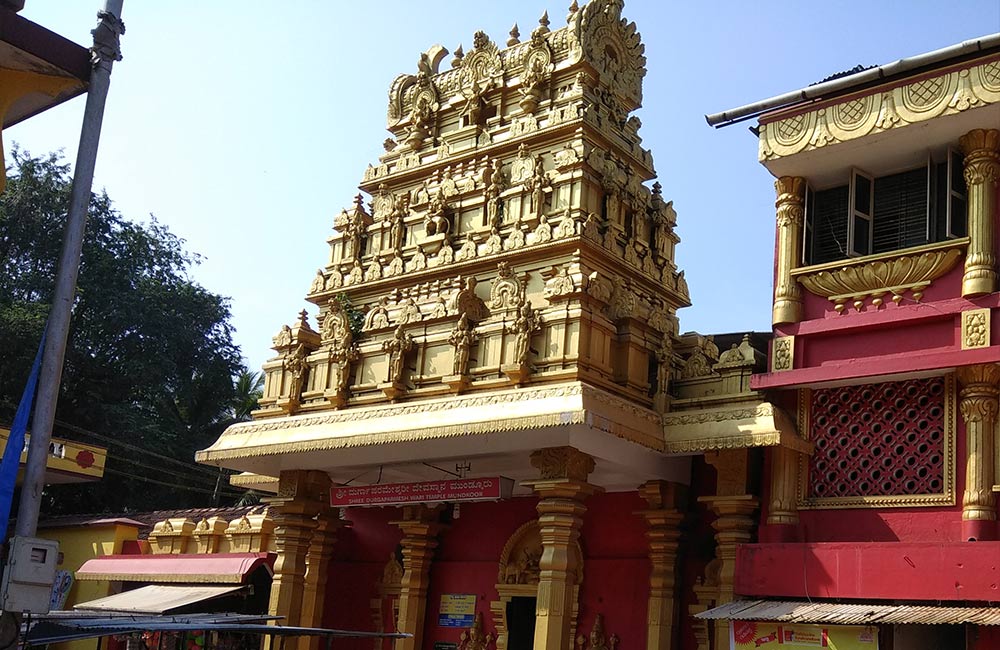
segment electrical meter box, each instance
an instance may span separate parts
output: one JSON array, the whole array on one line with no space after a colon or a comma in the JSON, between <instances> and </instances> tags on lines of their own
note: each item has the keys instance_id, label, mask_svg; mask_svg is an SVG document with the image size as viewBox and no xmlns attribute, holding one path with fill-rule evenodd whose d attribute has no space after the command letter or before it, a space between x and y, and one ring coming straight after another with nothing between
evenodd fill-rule
<instances>
[{"instance_id":1,"label":"electrical meter box","mask_svg":"<svg viewBox=\"0 0 1000 650\"><path fill-rule=\"evenodd\" d=\"M0 609L6 612L41 614L49 612L52 587L56 573L59 546L57 541L44 539L23 537L12 537L10 545L10 549L0 588Z\"/></svg>"}]
</instances>

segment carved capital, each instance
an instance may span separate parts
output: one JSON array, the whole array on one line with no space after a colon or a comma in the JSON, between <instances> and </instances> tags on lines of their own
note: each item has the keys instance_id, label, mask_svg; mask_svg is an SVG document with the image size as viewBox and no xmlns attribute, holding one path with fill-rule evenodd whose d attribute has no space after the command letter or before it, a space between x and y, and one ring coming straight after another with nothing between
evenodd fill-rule
<instances>
[{"instance_id":1,"label":"carved capital","mask_svg":"<svg viewBox=\"0 0 1000 650\"><path fill-rule=\"evenodd\" d=\"M542 479L560 479L565 478L585 481L595 467L595 462L593 458L572 447L566 447L547 448L535 451L531 455L531 465L540 471Z\"/></svg>"},{"instance_id":2,"label":"carved capital","mask_svg":"<svg viewBox=\"0 0 1000 650\"><path fill-rule=\"evenodd\" d=\"M803 205L804 200L806 183L804 178L800 177L782 176L775 181L776 200L775 207L779 209L782 205L791 204Z\"/></svg>"},{"instance_id":3,"label":"carved capital","mask_svg":"<svg viewBox=\"0 0 1000 650\"><path fill-rule=\"evenodd\" d=\"M965 157L965 179L970 186L985 183L995 184L1000 176L1000 131L993 129L975 129L960 137L960 147Z\"/></svg>"},{"instance_id":4,"label":"carved capital","mask_svg":"<svg viewBox=\"0 0 1000 650\"><path fill-rule=\"evenodd\" d=\"M956 370L956 377L963 389L969 389L981 387L991 388L995 390L1000 386L1000 365L996 364L976 364L978 365L962 366ZM961 392L965 395L965 390Z\"/></svg>"}]
</instances>

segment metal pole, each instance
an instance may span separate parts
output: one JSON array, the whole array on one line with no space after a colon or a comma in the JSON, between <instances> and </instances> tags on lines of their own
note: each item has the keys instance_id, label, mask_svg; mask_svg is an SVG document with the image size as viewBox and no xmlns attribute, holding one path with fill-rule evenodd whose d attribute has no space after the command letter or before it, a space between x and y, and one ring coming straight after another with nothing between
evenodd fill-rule
<instances>
[{"instance_id":1,"label":"metal pole","mask_svg":"<svg viewBox=\"0 0 1000 650\"><path fill-rule=\"evenodd\" d=\"M71 199L53 300L48 322L48 337L44 348L38 392L34 413L24 480L22 485L15 534L19 536L34 536L36 532L47 461L75 293L101 129L113 62L120 60L119 37L125 30L120 18L123 0L105 0L104 10L98 13L99 24L93 31L92 68L71 195Z\"/></svg>"}]
</instances>

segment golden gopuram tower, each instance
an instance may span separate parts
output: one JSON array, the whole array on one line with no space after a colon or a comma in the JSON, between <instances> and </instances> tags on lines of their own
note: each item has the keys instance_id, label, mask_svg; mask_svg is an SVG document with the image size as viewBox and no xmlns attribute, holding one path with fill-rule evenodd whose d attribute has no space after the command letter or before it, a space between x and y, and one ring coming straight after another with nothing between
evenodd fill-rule
<instances>
[{"instance_id":1,"label":"golden gopuram tower","mask_svg":"<svg viewBox=\"0 0 1000 650\"><path fill-rule=\"evenodd\" d=\"M459 637L439 625L441 581L480 595L477 623L501 650L531 637L534 648L570 650L579 639L630 634L626 647L677 648L683 601L696 610L732 597L725 562L748 528L757 500L747 492L746 448L783 446L795 454L808 450L778 409L749 389L749 376L764 359L749 336L712 337L679 333L677 310L690 304L684 273L674 263L676 212L663 196L633 111L640 107L646 60L637 26L622 17L622 0L594 0L580 8L574 0L564 26L552 28L546 14L522 42L516 28L502 46L480 31L467 51L432 47L390 85L385 153L366 169L353 204L334 218L329 259L312 278L306 299L320 309L314 326L305 313L275 334L263 397L252 422L236 424L198 456L199 461L248 472L234 483L274 485L275 543L278 553L270 605L291 624L399 630L415 636L395 642L398 650L418 650ZM727 522L698 598L684 596L674 578L680 523L697 495L688 493L693 457L707 452L721 477L702 506ZM406 490L415 483L499 475L515 486L503 500L457 506L437 500L381 507L330 508L330 487ZM344 535L388 542L376 575L357 568L370 560L336 556ZM605 567L587 551L619 538L637 540L627 570ZM372 600L373 619L338 619L343 590ZM462 567L463 557L492 556L500 573L485 584ZM626 578L640 587L632 600L609 598L615 581ZM535 613L528 632L512 608L521 597ZM453 560L431 571L442 548ZM478 514L485 520L474 533L465 530Z\"/></svg>"}]
</instances>

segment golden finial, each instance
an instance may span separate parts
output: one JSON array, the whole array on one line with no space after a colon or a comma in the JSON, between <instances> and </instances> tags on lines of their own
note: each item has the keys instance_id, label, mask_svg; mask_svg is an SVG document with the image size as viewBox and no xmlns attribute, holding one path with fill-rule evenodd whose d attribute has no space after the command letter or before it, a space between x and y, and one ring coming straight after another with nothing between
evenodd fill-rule
<instances>
[{"instance_id":1,"label":"golden finial","mask_svg":"<svg viewBox=\"0 0 1000 650\"><path fill-rule=\"evenodd\" d=\"M453 58L450 65L454 68L456 68L460 66L464 57L464 51L461 43L454 52Z\"/></svg>"},{"instance_id":2,"label":"golden finial","mask_svg":"<svg viewBox=\"0 0 1000 650\"><path fill-rule=\"evenodd\" d=\"M519 37L520 35L518 25L515 23L509 33L510 38L508 39L506 43L508 47L516 45L520 43Z\"/></svg>"},{"instance_id":3,"label":"golden finial","mask_svg":"<svg viewBox=\"0 0 1000 650\"><path fill-rule=\"evenodd\" d=\"M549 27L548 27L550 23L546 9L543 13L539 20L539 26L538 31L543 34L550 32Z\"/></svg>"}]
</instances>

